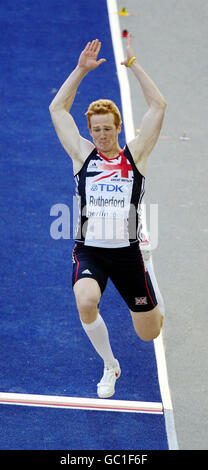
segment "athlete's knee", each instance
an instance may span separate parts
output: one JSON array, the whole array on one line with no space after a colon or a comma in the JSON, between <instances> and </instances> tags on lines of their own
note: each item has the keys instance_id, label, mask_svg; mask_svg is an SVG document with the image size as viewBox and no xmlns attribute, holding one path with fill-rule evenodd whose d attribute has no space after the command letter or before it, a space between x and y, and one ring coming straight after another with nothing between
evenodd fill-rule
<instances>
[{"instance_id":1,"label":"athlete's knee","mask_svg":"<svg viewBox=\"0 0 208 470\"><path fill-rule=\"evenodd\" d=\"M149 313L148 312L138 313L132 313L132 317L135 331L139 337L141 339L146 342L156 339L159 335L160 334L163 323L163 318L165 318L161 314L158 309L156 310Z\"/></svg>"},{"instance_id":2,"label":"athlete's knee","mask_svg":"<svg viewBox=\"0 0 208 470\"><path fill-rule=\"evenodd\" d=\"M89 286L80 284L79 286L75 284L74 289L77 307L81 320L85 323L90 323L96 319L98 311L99 297L99 291L98 293L96 289L91 289Z\"/></svg>"},{"instance_id":3,"label":"athlete's knee","mask_svg":"<svg viewBox=\"0 0 208 470\"><path fill-rule=\"evenodd\" d=\"M157 338L160 334L162 328L163 322L163 318L165 318L161 315L160 315L157 322L147 329L145 328L141 330L139 335L142 340L146 342L151 341Z\"/></svg>"},{"instance_id":4,"label":"athlete's knee","mask_svg":"<svg viewBox=\"0 0 208 470\"><path fill-rule=\"evenodd\" d=\"M98 308L98 303L96 298L85 295L87 296L78 296L76 299L77 307L79 312L81 316L85 315L86 317L90 317L91 315L95 316L94 315Z\"/></svg>"},{"instance_id":5,"label":"athlete's knee","mask_svg":"<svg viewBox=\"0 0 208 470\"><path fill-rule=\"evenodd\" d=\"M153 340L157 338L159 335L161 331L161 328L153 328L155 329L151 329L148 331L144 331L142 330L137 332L138 336L145 342L148 342Z\"/></svg>"}]
</instances>

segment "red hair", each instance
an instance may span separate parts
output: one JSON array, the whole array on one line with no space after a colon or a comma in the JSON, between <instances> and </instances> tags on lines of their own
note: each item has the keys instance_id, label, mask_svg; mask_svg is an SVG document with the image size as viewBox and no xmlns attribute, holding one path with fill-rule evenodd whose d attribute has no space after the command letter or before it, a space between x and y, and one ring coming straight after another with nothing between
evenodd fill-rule
<instances>
[{"instance_id":1,"label":"red hair","mask_svg":"<svg viewBox=\"0 0 208 470\"><path fill-rule=\"evenodd\" d=\"M112 113L114 116L114 122L117 128L121 125L122 121L120 112L118 108L114 102L110 100L104 99L100 99L96 101L95 101L90 104L86 113L84 114L87 116L88 124L89 129L91 130L91 116L95 114L105 114Z\"/></svg>"}]
</instances>

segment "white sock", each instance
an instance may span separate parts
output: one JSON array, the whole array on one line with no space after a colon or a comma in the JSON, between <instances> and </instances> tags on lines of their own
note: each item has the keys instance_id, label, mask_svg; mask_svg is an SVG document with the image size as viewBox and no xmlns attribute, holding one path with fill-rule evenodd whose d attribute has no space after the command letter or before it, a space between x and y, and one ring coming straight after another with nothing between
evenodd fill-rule
<instances>
[{"instance_id":1,"label":"white sock","mask_svg":"<svg viewBox=\"0 0 208 470\"><path fill-rule=\"evenodd\" d=\"M100 355L104 362L105 367L114 367L117 363L112 351L109 339L108 331L105 322L98 312L98 315L95 321L89 324L84 323L81 319L81 323L87 335L98 354Z\"/></svg>"}]
</instances>

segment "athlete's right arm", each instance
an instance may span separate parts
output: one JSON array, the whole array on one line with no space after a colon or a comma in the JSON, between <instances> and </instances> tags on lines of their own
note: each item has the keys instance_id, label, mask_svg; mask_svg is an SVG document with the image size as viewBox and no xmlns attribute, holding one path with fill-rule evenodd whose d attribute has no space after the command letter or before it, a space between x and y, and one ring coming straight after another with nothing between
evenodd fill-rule
<instances>
[{"instance_id":1,"label":"athlete's right arm","mask_svg":"<svg viewBox=\"0 0 208 470\"><path fill-rule=\"evenodd\" d=\"M72 72L68 78L61 87L49 107L50 112L53 123L58 136L61 143L74 162L75 170L82 165L84 161L93 149L94 145L89 141L80 136L80 133L72 116L69 112L73 103L78 87L85 76L89 71L98 67L101 63L105 62L105 59L96 60L101 46L101 43L97 40L93 40L95 41L89 42L81 54L76 68Z\"/></svg>"},{"instance_id":2,"label":"athlete's right arm","mask_svg":"<svg viewBox=\"0 0 208 470\"><path fill-rule=\"evenodd\" d=\"M55 128L58 137L62 145L68 154L72 159L75 173L77 173L83 164L84 161L91 152L94 147L91 142L81 137L76 124L72 116L69 112L73 103L78 87L85 75L84 71L77 66L72 72L68 78L63 84L49 107L51 118Z\"/></svg>"}]
</instances>

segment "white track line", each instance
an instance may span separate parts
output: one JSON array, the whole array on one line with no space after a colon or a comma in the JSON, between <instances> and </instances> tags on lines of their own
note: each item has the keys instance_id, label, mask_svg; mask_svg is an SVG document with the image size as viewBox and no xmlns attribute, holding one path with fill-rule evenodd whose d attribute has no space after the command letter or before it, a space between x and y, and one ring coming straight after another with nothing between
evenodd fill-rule
<instances>
[{"instance_id":1,"label":"white track line","mask_svg":"<svg viewBox=\"0 0 208 470\"><path fill-rule=\"evenodd\" d=\"M116 65L118 77L120 85L120 90L124 122L123 123L125 131L126 140L128 141L132 140L135 136L133 117L131 103L131 97L129 83L127 75L127 71L125 66L121 66L120 63L124 58L123 51L122 43L120 39L121 34L120 27L118 19L118 15L114 15L117 10L116 1L112 0L107 1L109 19L113 46Z\"/></svg>"},{"instance_id":2,"label":"white track line","mask_svg":"<svg viewBox=\"0 0 208 470\"><path fill-rule=\"evenodd\" d=\"M126 67L119 65L124 56L124 54L121 37L121 30L119 20L118 12L117 1L115 0L107 0L107 5L112 39L114 51L121 96L123 115L125 133L127 142L135 137L134 125L131 101L131 96L127 71ZM162 334L154 341L154 345L157 364L158 376L164 411L167 435L169 444L169 449L178 449L177 439L175 429L171 397L169 388L166 363ZM143 225L146 231L146 218L144 212L143 217ZM158 287L158 297L162 296L161 295ZM152 270L153 268L153 261L152 263ZM156 291L156 297L157 295L157 289Z\"/></svg>"},{"instance_id":3,"label":"white track line","mask_svg":"<svg viewBox=\"0 0 208 470\"><path fill-rule=\"evenodd\" d=\"M172 405L169 387L168 380L166 361L164 348L162 336L162 332L157 339L154 340L154 346L157 362L158 377L159 381L162 399L163 405L165 410L170 410L172 409Z\"/></svg>"},{"instance_id":4,"label":"white track line","mask_svg":"<svg viewBox=\"0 0 208 470\"><path fill-rule=\"evenodd\" d=\"M76 397L56 396L26 394L14 393L0 393L0 403L8 405L21 405L28 406L47 407L56 408L79 409L102 411L132 412L135 413L163 414L163 408L162 403L154 402L145 402L121 400L85 398Z\"/></svg>"}]
</instances>

